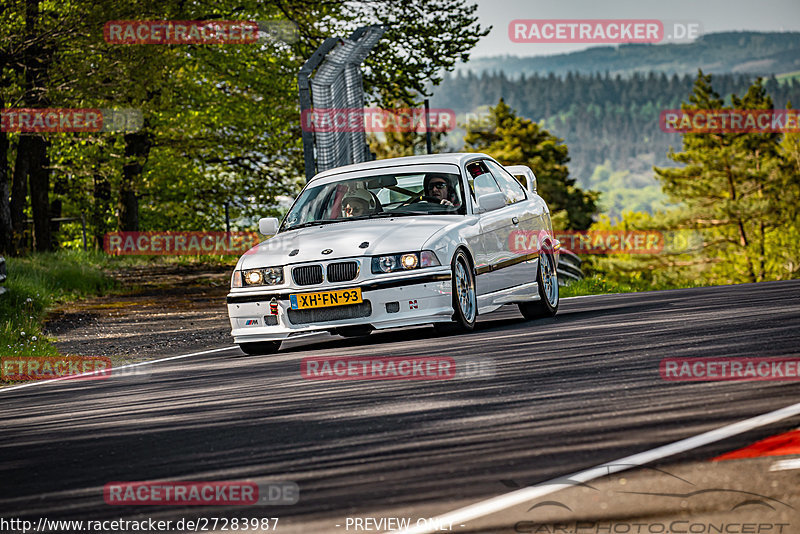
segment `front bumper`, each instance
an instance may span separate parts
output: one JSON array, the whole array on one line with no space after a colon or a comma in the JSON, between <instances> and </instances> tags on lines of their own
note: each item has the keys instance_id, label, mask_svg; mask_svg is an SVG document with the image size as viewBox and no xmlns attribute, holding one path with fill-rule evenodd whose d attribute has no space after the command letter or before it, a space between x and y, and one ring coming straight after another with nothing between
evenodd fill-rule
<instances>
[{"instance_id":1,"label":"front bumper","mask_svg":"<svg viewBox=\"0 0 800 534\"><path fill-rule=\"evenodd\" d=\"M451 273L449 267L426 268L424 273L403 273L396 275L379 275L366 282L320 286L312 288L272 290L246 291L231 292L226 299L235 343L242 343L281 340L295 336L346 327L369 325L376 329L381 329L449 321L453 316ZM322 308L301 312L291 310L289 295L360 287L365 305L343 306ZM276 319L266 319L272 315L270 304L273 298L277 301L278 309ZM353 317L339 318L346 315L358 315Z\"/></svg>"}]
</instances>

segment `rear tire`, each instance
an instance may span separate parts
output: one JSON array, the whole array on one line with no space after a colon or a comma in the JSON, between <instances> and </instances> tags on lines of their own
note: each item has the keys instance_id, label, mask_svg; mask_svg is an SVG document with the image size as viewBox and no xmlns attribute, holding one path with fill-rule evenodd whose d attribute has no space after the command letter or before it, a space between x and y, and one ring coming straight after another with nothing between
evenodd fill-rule
<instances>
[{"instance_id":1,"label":"rear tire","mask_svg":"<svg viewBox=\"0 0 800 534\"><path fill-rule=\"evenodd\" d=\"M262 342L240 343L239 346L244 353L248 355L263 355L275 353L279 350L282 341L266 341Z\"/></svg>"},{"instance_id":2,"label":"rear tire","mask_svg":"<svg viewBox=\"0 0 800 534\"><path fill-rule=\"evenodd\" d=\"M533 302L519 303L518 306L521 313L527 320L530 320L555 316L558 310L559 302L559 289L556 270L552 252L548 250L543 250L538 261L537 274L537 283L540 300Z\"/></svg>"},{"instance_id":3,"label":"rear tire","mask_svg":"<svg viewBox=\"0 0 800 534\"><path fill-rule=\"evenodd\" d=\"M452 262L452 274L451 278L453 306L454 312L453 321L448 323L434 323L434 329L441 334L470 333L474 328L477 315L477 302L475 286L475 276L468 255L462 250L457 250Z\"/></svg>"}]
</instances>

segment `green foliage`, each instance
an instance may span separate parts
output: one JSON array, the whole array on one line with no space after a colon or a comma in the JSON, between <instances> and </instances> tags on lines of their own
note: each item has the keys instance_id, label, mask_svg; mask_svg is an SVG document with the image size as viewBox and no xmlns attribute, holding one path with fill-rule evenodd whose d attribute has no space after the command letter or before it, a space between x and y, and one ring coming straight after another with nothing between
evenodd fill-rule
<instances>
[{"instance_id":1,"label":"green foliage","mask_svg":"<svg viewBox=\"0 0 800 534\"><path fill-rule=\"evenodd\" d=\"M571 282L567 285L560 288L560 298L589 295L624 293L663 290L692 287L698 287L697 282L689 280L674 284L662 282L656 283L635 278L629 278L624 281L616 281L608 278L603 275L594 275L583 279Z\"/></svg>"},{"instance_id":2,"label":"green foliage","mask_svg":"<svg viewBox=\"0 0 800 534\"><path fill-rule=\"evenodd\" d=\"M624 211L620 218L612 218L602 214L590 228L590 232L618 231L622 232L655 231L659 237L657 249L650 253L623 253L582 256L583 261L582 270L590 276L599 276L615 284L627 284L633 287L654 288L690 287L703 284L700 266L702 266L701 253L704 245L703 236L698 232L685 229L679 229L677 211L673 209L652 215L645 212Z\"/></svg>"},{"instance_id":3,"label":"green foliage","mask_svg":"<svg viewBox=\"0 0 800 534\"><path fill-rule=\"evenodd\" d=\"M569 160L567 147L562 141L534 122L520 117L501 98L497 106L490 108L492 127L486 128L482 125L467 125L465 143L467 151L486 153L505 165L520 164L530 166L537 178L539 193L547 202L552 211L556 213L563 210L566 214L566 229L586 229L591 223L592 217L597 211L596 206L597 194L591 191L584 191L575 185L575 180L569 177L569 171L566 164Z\"/></svg>"},{"instance_id":4,"label":"green foliage","mask_svg":"<svg viewBox=\"0 0 800 534\"><path fill-rule=\"evenodd\" d=\"M658 211L664 211L670 205L666 195L662 192L660 183L653 176L635 174L630 171L613 171L610 161L596 167L589 181L591 189L600 192L599 206L602 213L612 218L621 218L624 211L628 211L654 213Z\"/></svg>"},{"instance_id":5,"label":"green foliage","mask_svg":"<svg viewBox=\"0 0 800 534\"><path fill-rule=\"evenodd\" d=\"M451 71L457 62L468 62L470 50L492 29L478 24L477 5L465 0L407 0L402 2L388 1L342 3L343 11L342 19L356 22L360 25L366 22L386 27L386 34L366 60L365 90L379 97L379 101L384 105L394 102L402 102L407 105L413 105L419 101L420 95L429 95L428 87L441 83L443 71Z\"/></svg>"},{"instance_id":6,"label":"green foliage","mask_svg":"<svg viewBox=\"0 0 800 534\"><path fill-rule=\"evenodd\" d=\"M501 98L521 116L542 124L549 131L562 139L569 148L571 173L580 187L594 188L589 179L598 165L606 161L613 172L628 171L632 179L653 183L652 166L676 166L667 156L670 147L680 144L680 135L662 131L658 122L661 110L680 108L681 102L693 89L694 75L672 76L655 72L637 73L627 77L595 72L605 64L593 63L589 73L565 72L558 76L539 72L519 78L510 78L520 73L514 70L497 71L502 64L493 65L489 71L479 75L471 72L446 76L432 99L432 107L453 109L457 114L478 113ZM788 102L800 103L800 79L780 83L776 78L770 78L765 81L765 87L779 108ZM715 75L715 88L729 103L731 93L744 94L753 81L753 75L739 74ZM461 147L457 134L449 134L448 143L456 150ZM480 66L479 59L468 64Z\"/></svg>"},{"instance_id":7,"label":"green foliage","mask_svg":"<svg viewBox=\"0 0 800 534\"><path fill-rule=\"evenodd\" d=\"M371 151L377 159L384 159L427 154L427 138L425 132L403 130L399 127L389 126L385 132L377 134L369 134L368 139ZM441 131L431 131L431 144L433 153L446 152L445 132ZM413 121L413 113L409 113L409 108L404 108L403 102L398 102L393 109L398 110L391 114L395 117L394 124L401 124L401 121Z\"/></svg>"},{"instance_id":8,"label":"green foliage","mask_svg":"<svg viewBox=\"0 0 800 534\"><path fill-rule=\"evenodd\" d=\"M94 2L40 2L35 39L24 36L25 0L16 0L0 13L0 94L7 106L18 107L29 89L53 107L84 107L139 109L145 121L137 133L79 133L47 134L52 171L50 202L60 204L62 217L87 216L90 240L97 247L104 233L121 228L130 205L125 202L125 191L131 191L140 230L223 230L225 204L229 204L235 230L260 216L280 214L279 197L295 195L304 183L297 73L307 58L329 36L347 37L356 27L382 23L388 32L366 61L365 90L372 101L386 107L392 102L412 103L458 61L466 61L474 44L490 30L477 23L476 6L465 0L415 0L401 3L385 0L361 4L346 1L277 3L254 1L189 2L144 0L133 4L101 0ZM108 20L242 20L294 22L300 39L295 42L272 41L237 45L121 45L105 43L102 28ZM24 70L18 64L27 52L39 52L47 73L40 86L27 89ZM9 161L13 166L20 134L10 134ZM59 238L74 245L73 229Z\"/></svg>"},{"instance_id":9,"label":"green foliage","mask_svg":"<svg viewBox=\"0 0 800 534\"><path fill-rule=\"evenodd\" d=\"M617 254L585 257L584 271L601 277L614 284L629 284L635 287L676 287L692 284L709 285L794 278L800 276L800 205L800 136L796 134L684 134L682 151L669 155L683 167L655 169L664 191L675 205L652 213L623 211L620 217L601 216L592 226L590 230L661 230L667 245L661 252L653 254ZM713 89L710 76L700 73L685 109L773 109L773 104L761 80L757 80L742 98L732 94L730 107ZM612 171L601 168L596 174L600 182L611 183Z\"/></svg>"},{"instance_id":10,"label":"green foliage","mask_svg":"<svg viewBox=\"0 0 800 534\"><path fill-rule=\"evenodd\" d=\"M705 238L706 278L719 283L753 282L797 277L800 249L795 238L800 224L797 214L797 200L800 196L800 179L793 155L797 142L790 135L781 145L782 135L775 133L732 133L710 134L687 133L683 135L683 151L669 154L674 161L685 165L680 168L655 168L657 175L668 195L683 206L676 214L676 224L680 227L701 230ZM727 106L711 84L711 76L699 72L692 96L682 109L773 109L773 102L767 93L762 80L758 79L741 99L733 94L731 106Z\"/></svg>"},{"instance_id":11,"label":"green foliage","mask_svg":"<svg viewBox=\"0 0 800 534\"><path fill-rule=\"evenodd\" d=\"M115 287L115 282L103 270L109 259L101 254L72 251L62 251L55 253L39 253L23 258L7 258L8 277L5 284L8 291L0 297L0 355L57 356L56 348L42 334L41 325L48 308L57 302L65 302L89 295L101 294Z\"/></svg>"},{"instance_id":12,"label":"green foliage","mask_svg":"<svg viewBox=\"0 0 800 534\"><path fill-rule=\"evenodd\" d=\"M113 272L133 268L143 268L163 266L179 266L193 268L199 266L228 266L232 269L237 256L128 256L112 257L101 252L74 250L61 250L51 253L35 253L23 258L7 258L8 278L4 285L8 291L0 297L0 355L54 356L58 354L50 339L42 335L42 326L48 312L54 306L90 296L127 292L137 289L131 286L122 287L113 276Z\"/></svg>"}]
</instances>

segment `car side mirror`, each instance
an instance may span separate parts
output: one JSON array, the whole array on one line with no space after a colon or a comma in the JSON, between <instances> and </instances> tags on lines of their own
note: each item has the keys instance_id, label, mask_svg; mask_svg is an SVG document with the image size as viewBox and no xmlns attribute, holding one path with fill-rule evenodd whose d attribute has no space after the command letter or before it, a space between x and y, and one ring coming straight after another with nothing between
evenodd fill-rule
<instances>
[{"instance_id":1,"label":"car side mirror","mask_svg":"<svg viewBox=\"0 0 800 534\"><path fill-rule=\"evenodd\" d=\"M480 212L489 212L504 207L506 204L504 193L500 192L485 194L479 198L478 204Z\"/></svg>"},{"instance_id":2,"label":"car side mirror","mask_svg":"<svg viewBox=\"0 0 800 534\"><path fill-rule=\"evenodd\" d=\"M262 235L269 236L273 236L277 234L279 223L278 219L273 217L267 217L259 219L259 231Z\"/></svg>"}]
</instances>

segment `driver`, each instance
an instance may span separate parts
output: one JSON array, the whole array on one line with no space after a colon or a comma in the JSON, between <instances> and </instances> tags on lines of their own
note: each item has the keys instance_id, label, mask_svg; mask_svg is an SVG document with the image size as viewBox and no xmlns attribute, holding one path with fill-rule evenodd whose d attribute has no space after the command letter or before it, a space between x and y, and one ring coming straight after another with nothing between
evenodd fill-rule
<instances>
[{"instance_id":1,"label":"driver","mask_svg":"<svg viewBox=\"0 0 800 534\"><path fill-rule=\"evenodd\" d=\"M452 186L449 179L444 176L436 174L427 174L423 182L425 195L439 200L440 204L448 206L458 206L460 203L455 190Z\"/></svg>"},{"instance_id":2,"label":"driver","mask_svg":"<svg viewBox=\"0 0 800 534\"><path fill-rule=\"evenodd\" d=\"M366 215L370 215L376 212L376 204L374 199L370 193L363 189L357 189L346 194L342 201L342 213L344 217L356 217Z\"/></svg>"}]
</instances>

